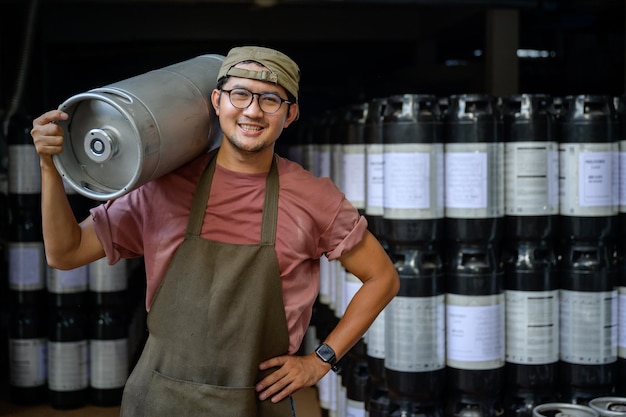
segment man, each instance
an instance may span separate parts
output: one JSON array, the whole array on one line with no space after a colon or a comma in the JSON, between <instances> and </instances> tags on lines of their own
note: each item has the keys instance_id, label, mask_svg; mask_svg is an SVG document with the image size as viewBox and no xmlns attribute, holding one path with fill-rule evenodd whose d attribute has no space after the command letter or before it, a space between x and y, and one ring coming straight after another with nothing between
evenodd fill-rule
<instances>
[{"instance_id":1,"label":"man","mask_svg":"<svg viewBox=\"0 0 626 417\"><path fill-rule=\"evenodd\" d=\"M351 349L398 290L399 282L395 268L375 238L367 230L365 220L328 178L316 178L298 165L273 153L279 134L298 118L299 68L289 57L273 49L246 46L232 49L224 60L210 98L224 136L218 150L201 156L186 165L123 196L94 208L87 219L77 224L65 195L62 180L51 159L63 149L63 131L55 121L67 119L67 114L53 109L33 121L32 136L41 160L43 233L48 263L57 269L71 269L106 256L111 264L124 257L145 257L149 338L143 352L126 385L122 403L122 416L162 416L277 417L294 415L291 395L301 388L314 385ZM302 356L295 355L308 326L319 285L319 256L336 259L363 282L337 325L316 352Z\"/></svg>"}]
</instances>

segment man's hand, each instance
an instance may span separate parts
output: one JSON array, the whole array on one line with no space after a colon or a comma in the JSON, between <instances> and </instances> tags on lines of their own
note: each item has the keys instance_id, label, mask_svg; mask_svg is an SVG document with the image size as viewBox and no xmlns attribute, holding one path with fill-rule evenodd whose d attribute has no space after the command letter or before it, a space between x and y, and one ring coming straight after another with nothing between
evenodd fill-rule
<instances>
[{"instance_id":1,"label":"man's hand","mask_svg":"<svg viewBox=\"0 0 626 417\"><path fill-rule=\"evenodd\" d=\"M33 127L30 134L33 138L33 142L39 155L41 160L42 167L52 166L52 155L61 153L63 149L63 137L64 133L62 128L54 122L68 119L68 114L58 110L52 110L40 116L33 121Z\"/></svg>"},{"instance_id":2,"label":"man's hand","mask_svg":"<svg viewBox=\"0 0 626 417\"><path fill-rule=\"evenodd\" d=\"M318 382L330 369L330 365L323 362L314 353L304 356L298 356L288 355L276 357L260 363L259 369L264 370L274 367L279 368L256 385L256 390L259 394L260 400L270 399L274 403L279 401L291 395L302 388L312 386Z\"/></svg>"}]
</instances>

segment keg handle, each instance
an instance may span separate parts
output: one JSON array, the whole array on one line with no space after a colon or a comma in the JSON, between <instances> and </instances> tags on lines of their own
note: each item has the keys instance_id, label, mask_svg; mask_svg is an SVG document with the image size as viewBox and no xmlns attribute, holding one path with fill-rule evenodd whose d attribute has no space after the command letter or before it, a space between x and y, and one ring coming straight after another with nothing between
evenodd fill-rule
<instances>
[{"instance_id":1,"label":"keg handle","mask_svg":"<svg viewBox=\"0 0 626 417\"><path fill-rule=\"evenodd\" d=\"M133 99L130 95L123 91L113 87L103 87L91 90L91 92L96 92L107 93L115 95L120 97L124 100L129 104L133 104Z\"/></svg>"},{"instance_id":2,"label":"keg handle","mask_svg":"<svg viewBox=\"0 0 626 417\"><path fill-rule=\"evenodd\" d=\"M85 189L91 191L91 192L102 193L108 192L109 193L116 191L118 191L114 189L109 187L107 187L101 184L99 186L93 183L90 183L84 180L80 181L80 186ZM125 192L129 191L128 190L127 186L122 189Z\"/></svg>"}]
</instances>

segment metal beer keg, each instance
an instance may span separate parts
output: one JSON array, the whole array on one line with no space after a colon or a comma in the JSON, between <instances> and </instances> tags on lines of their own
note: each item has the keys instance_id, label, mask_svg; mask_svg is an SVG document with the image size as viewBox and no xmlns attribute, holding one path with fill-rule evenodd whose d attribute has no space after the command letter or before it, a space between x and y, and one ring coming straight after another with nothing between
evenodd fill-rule
<instances>
[{"instance_id":1,"label":"metal beer keg","mask_svg":"<svg viewBox=\"0 0 626 417\"><path fill-rule=\"evenodd\" d=\"M626 416L626 397L599 397L592 399L589 403L589 407L593 409L598 412L601 417L621 417Z\"/></svg>"},{"instance_id":2,"label":"metal beer keg","mask_svg":"<svg viewBox=\"0 0 626 417\"><path fill-rule=\"evenodd\" d=\"M598 417L599 415L595 410L587 406L568 403L556 402L554 403L546 403L536 406L533 410L533 416L536 417Z\"/></svg>"},{"instance_id":3,"label":"metal beer keg","mask_svg":"<svg viewBox=\"0 0 626 417\"><path fill-rule=\"evenodd\" d=\"M97 200L107 200L119 197L137 187L179 167L208 150L220 131L209 97L216 84L216 78L224 56L212 55L203 55L175 64L70 97L58 107L70 115L68 120L58 123L65 129L64 151L54 157L56 167L71 187L84 196Z\"/></svg>"}]
</instances>

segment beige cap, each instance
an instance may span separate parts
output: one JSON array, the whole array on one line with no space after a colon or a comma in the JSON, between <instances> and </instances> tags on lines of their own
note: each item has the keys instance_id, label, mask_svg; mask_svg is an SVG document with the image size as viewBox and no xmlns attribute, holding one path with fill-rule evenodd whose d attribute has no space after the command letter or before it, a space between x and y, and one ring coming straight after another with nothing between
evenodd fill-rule
<instances>
[{"instance_id":1,"label":"beige cap","mask_svg":"<svg viewBox=\"0 0 626 417\"><path fill-rule=\"evenodd\" d=\"M298 99L300 71L296 63L286 55L276 50L257 46L245 46L232 48L224 60L218 74L217 79L230 75L243 78L255 79L280 85ZM254 61L266 67L270 71L256 71L240 68L235 68L235 65L244 61Z\"/></svg>"}]
</instances>

